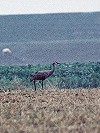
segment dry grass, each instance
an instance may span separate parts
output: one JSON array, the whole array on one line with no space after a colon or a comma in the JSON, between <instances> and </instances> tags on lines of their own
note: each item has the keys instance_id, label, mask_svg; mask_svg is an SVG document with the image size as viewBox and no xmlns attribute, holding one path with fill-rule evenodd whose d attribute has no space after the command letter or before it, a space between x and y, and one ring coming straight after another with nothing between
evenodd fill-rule
<instances>
[{"instance_id":1,"label":"dry grass","mask_svg":"<svg viewBox=\"0 0 100 133\"><path fill-rule=\"evenodd\" d=\"M51 89L49 88L48 90L40 91L35 92L29 89L23 90L24 91L18 90L8 92L4 92L0 93L0 114L1 112L0 119L0 133L100 133L100 88L96 89L95 88L90 90L84 89L79 89L71 90L65 89L67 90L61 90Z\"/></svg>"}]
</instances>

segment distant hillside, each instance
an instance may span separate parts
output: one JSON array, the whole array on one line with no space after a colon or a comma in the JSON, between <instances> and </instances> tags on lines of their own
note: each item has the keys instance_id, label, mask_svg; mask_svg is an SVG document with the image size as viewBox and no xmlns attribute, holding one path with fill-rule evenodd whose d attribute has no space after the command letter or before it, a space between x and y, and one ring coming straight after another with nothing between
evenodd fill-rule
<instances>
[{"instance_id":1,"label":"distant hillside","mask_svg":"<svg viewBox=\"0 0 100 133\"><path fill-rule=\"evenodd\" d=\"M56 14L52 14L34 15L16 15L4 16L0 16L0 42L9 42L28 41L38 41L59 40L74 39L99 38L100 36L100 12L96 13L82 13Z\"/></svg>"},{"instance_id":2,"label":"distant hillside","mask_svg":"<svg viewBox=\"0 0 100 133\"><path fill-rule=\"evenodd\" d=\"M59 61L68 63L69 62L75 62L80 61L78 62L93 61L100 61L100 12L96 12L94 13L74 13L48 14L36 15L38 14L32 15L16 15L0 16L0 50L1 52L3 48L8 47L10 47L13 52L13 56L17 58L16 62L15 58L11 58L11 64L17 64L21 63L21 59L22 60L24 60L24 64L31 63L31 64L46 63L51 62L55 60L59 60ZM2 53L0 52L0 64L9 64L6 59L5 58L6 61L2 60L6 57L2 57ZM18 63L18 57L20 60L20 62Z\"/></svg>"}]
</instances>

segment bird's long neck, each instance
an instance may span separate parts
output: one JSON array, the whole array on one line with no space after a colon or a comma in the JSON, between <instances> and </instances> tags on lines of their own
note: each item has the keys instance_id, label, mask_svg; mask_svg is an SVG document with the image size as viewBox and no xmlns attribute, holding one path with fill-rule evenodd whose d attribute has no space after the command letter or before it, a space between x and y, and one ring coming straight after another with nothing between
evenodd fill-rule
<instances>
[{"instance_id":1,"label":"bird's long neck","mask_svg":"<svg viewBox=\"0 0 100 133\"><path fill-rule=\"evenodd\" d=\"M53 67L50 73L50 74L54 74L53 73L55 70L55 64L52 64Z\"/></svg>"}]
</instances>

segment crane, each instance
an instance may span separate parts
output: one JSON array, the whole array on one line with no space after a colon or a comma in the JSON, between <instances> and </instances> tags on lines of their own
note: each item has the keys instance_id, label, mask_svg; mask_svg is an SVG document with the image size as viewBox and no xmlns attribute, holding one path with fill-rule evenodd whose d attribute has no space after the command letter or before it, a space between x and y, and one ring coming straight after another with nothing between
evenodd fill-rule
<instances>
[{"instance_id":1,"label":"crane","mask_svg":"<svg viewBox=\"0 0 100 133\"><path fill-rule=\"evenodd\" d=\"M42 80L42 90L43 88L43 81L47 78L49 77L54 73L55 69L55 64L61 64L57 62L55 62L51 65L53 66L52 70L48 70L40 71L30 74L30 82L34 81L35 92L36 90L36 80Z\"/></svg>"}]
</instances>

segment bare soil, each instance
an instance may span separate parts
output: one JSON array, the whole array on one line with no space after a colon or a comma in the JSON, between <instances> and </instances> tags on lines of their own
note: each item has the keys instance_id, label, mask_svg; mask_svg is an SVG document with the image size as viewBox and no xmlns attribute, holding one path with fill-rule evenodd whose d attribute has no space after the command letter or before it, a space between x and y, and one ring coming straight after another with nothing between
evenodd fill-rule
<instances>
[{"instance_id":1,"label":"bare soil","mask_svg":"<svg viewBox=\"0 0 100 133\"><path fill-rule=\"evenodd\" d=\"M70 89L61 90L48 88L48 90L44 90L36 92L30 89L20 90L16 90L5 92L1 92L0 95L0 133L100 133L100 88L96 89L97 88L91 89L76 89L68 90Z\"/></svg>"}]
</instances>

